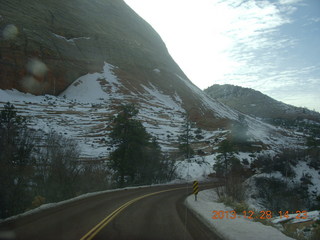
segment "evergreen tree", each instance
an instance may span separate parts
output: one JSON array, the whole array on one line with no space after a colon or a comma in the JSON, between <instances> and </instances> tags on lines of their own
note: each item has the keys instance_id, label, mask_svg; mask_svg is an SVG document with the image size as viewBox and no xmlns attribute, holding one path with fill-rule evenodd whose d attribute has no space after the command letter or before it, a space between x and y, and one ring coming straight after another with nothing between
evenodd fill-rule
<instances>
[{"instance_id":1,"label":"evergreen tree","mask_svg":"<svg viewBox=\"0 0 320 240\"><path fill-rule=\"evenodd\" d=\"M187 159L188 159L194 154L194 150L192 149L191 144L194 139L193 132L192 134L192 129L193 125L189 118L189 117L188 113L185 117L185 121L182 126L181 128L181 132L182 132L179 137L179 149L181 153Z\"/></svg>"},{"instance_id":2,"label":"evergreen tree","mask_svg":"<svg viewBox=\"0 0 320 240\"><path fill-rule=\"evenodd\" d=\"M202 129L201 128L197 128L194 132L195 134L195 138L199 140L203 139L204 138L202 134Z\"/></svg>"},{"instance_id":3,"label":"evergreen tree","mask_svg":"<svg viewBox=\"0 0 320 240\"><path fill-rule=\"evenodd\" d=\"M222 177L227 178L232 166L232 161L234 157L234 148L232 144L229 140L223 140L220 144L218 149L219 155L217 156L217 160L215 164L214 165L214 169L218 176Z\"/></svg>"},{"instance_id":4,"label":"evergreen tree","mask_svg":"<svg viewBox=\"0 0 320 240\"><path fill-rule=\"evenodd\" d=\"M214 165L213 168L216 173L218 177L223 177L225 185L225 193L230 196L234 199L241 200L243 196L242 197L243 192L241 189L241 181L244 175L244 169L239 159L234 156L234 146L231 141L226 139L221 142L218 149L219 153L217 160Z\"/></svg>"},{"instance_id":5,"label":"evergreen tree","mask_svg":"<svg viewBox=\"0 0 320 240\"><path fill-rule=\"evenodd\" d=\"M120 186L127 184L150 183L155 181L160 178L162 174L160 170L163 157L159 145L155 139L151 140L151 136L146 131L142 124L135 118L139 112L133 104L130 104L122 106L118 115L113 120L113 128L111 135L112 143L116 146L116 150L111 153L110 166L116 173L118 178L117 181Z\"/></svg>"},{"instance_id":6,"label":"evergreen tree","mask_svg":"<svg viewBox=\"0 0 320 240\"><path fill-rule=\"evenodd\" d=\"M14 106L8 102L0 113L0 194L0 217L6 217L15 214L24 210L31 201L30 190L31 178L33 175L33 160L31 157L32 151L34 147L34 139L32 131L27 128L27 123L26 118L19 116Z\"/></svg>"}]
</instances>

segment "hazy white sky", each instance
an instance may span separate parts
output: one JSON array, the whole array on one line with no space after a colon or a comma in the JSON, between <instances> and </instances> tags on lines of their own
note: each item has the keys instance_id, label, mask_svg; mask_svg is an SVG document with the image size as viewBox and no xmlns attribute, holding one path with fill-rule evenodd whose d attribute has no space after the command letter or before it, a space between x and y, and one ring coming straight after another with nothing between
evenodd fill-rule
<instances>
[{"instance_id":1,"label":"hazy white sky","mask_svg":"<svg viewBox=\"0 0 320 240\"><path fill-rule=\"evenodd\" d=\"M153 26L165 42L170 53L179 65L194 84L203 89L215 84L233 84L258 90L278 100L298 106L303 106L320 111L320 0L126 0L124 1L149 23Z\"/></svg>"}]
</instances>

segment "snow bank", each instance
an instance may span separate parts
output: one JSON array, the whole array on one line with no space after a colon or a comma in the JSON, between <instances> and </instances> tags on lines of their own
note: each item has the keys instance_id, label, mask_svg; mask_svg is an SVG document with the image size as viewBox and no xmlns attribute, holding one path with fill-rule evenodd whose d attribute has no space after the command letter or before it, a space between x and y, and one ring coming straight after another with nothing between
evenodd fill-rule
<instances>
[{"instance_id":1,"label":"snow bank","mask_svg":"<svg viewBox=\"0 0 320 240\"><path fill-rule=\"evenodd\" d=\"M315 221L320 220L320 211L311 211L309 212L297 214L288 214L286 218L284 215L280 217L280 216L273 219L272 222L276 224L278 223L290 221L290 223L298 223L310 221Z\"/></svg>"},{"instance_id":2,"label":"snow bank","mask_svg":"<svg viewBox=\"0 0 320 240\"><path fill-rule=\"evenodd\" d=\"M221 238L231 240L257 240L255 239L264 240L286 240L293 239L288 237L275 228L268 226L264 225L261 223L242 218L230 219L225 218L221 219L212 219L212 211L231 211L232 209L226 206L222 203L217 203L217 197L213 189L209 189L211 190L200 191L198 195L198 201L194 201L194 196L192 195L186 199L185 204L193 211L197 214L202 221L216 232Z\"/></svg>"},{"instance_id":3,"label":"snow bank","mask_svg":"<svg viewBox=\"0 0 320 240\"><path fill-rule=\"evenodd\" d=\"M208 155L210 156L190 158L190 161L186 160L181 161L177 161L176 166L176 172L179 178L185 180L189 181L191 178L192 180L197 179L198 181L202 181L207 179L209 174L214 172L213 171L213 166L215 162L215 155Z\"/></svg>"}]
</instances>

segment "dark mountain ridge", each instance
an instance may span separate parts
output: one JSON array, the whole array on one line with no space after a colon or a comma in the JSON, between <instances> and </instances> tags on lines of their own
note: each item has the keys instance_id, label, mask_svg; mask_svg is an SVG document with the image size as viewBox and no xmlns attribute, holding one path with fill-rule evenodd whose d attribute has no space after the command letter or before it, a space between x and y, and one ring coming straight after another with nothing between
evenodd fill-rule
<instances>
[{"instance_id":1,"label":"dark mountain ridge","mask_svg":"<svg viewBox=\"0 0 320 240\"><path fill-rule=\"evenodd\" d=\"M226 84L222 85L216 84L204 90L209 96L245 114L261 118L265 121L272 124L286 126L306 124L312 129L312 125L316 125L320 124L320 112L312 111L306 108L298 107L293 106L274 99L258 91L248 88Z\"/></svg>"}]
</instances>

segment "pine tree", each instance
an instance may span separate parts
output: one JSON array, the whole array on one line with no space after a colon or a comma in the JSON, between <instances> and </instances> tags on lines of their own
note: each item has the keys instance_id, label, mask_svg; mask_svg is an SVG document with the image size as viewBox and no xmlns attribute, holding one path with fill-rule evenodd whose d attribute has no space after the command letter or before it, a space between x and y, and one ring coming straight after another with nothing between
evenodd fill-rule
<instances>
[{"instance_id":1,"label":"pine tree","mask_svg":"<svg viewBox=\"0 0 320 240\"><path fill-rule=\"evenodd\" d=\"M194 137L192 131L193 124L192 123L190 120L188 113L185 117L185 120L181 128L181 132L182 132L179 137L179 148L181 153L186 159L190 159L190 157L194 154L194 150L192 149L191 144L194 139Z\"/></svg>"},{"instance_id":2,"label":"pine tree","mask_svg":"<svg viewBox=\"0 0 320 240\"><path fill-rule=\"evenodd\" d=\"M159 146L156 140L151 138L142 124L136 118L138 111L134 105L130 104L122 106L118 115L113 120L113 129L111 133L112 144L116 147L115 151L111 153L110 162L109 166L115 171L118 177L117 182L121 187L126 184L149 183L153 182L160 178L160 172L159 170L161 163L163 157Z\"/></svg>"},{"instance_id":3,"label":"pine tree","mask_svg":"<svg viewBox=\"0 0 320 240\"><path fill-rule=\"evenodd\" d=\"M30 191L28 191L28 186L33 175L33 159L31 158L31 154L34 147L34 139L32 131L27 128L27 123L26 118L19 116L14 106L8 102L0 113L0 194L0 217L6 217L20 212L26 208L30 200Z\"/></svg>"},{"instance_id":4,"label":"pine tree","mask_svg":"<svg viewBox=\"0 0 320 240\"><path fill-rule=\"evenodd\" d=\"M219 154L217 157L217 161L214 166L214 169L217 174L225 178L227 178L229 172L230 172L232 160L234 156L234 149L232 143L228 140L224 140L220 143L219 147L218 152L219 150Z\"/></svg>"},{"instance_id":5,"label":"pine tree","mask_svg":"<svg viewBox=\"0 0 320 240\"><path fill-rule=\"evenodd\" d=\"M244 173L243 171L243 167L239 159L234 156L234 145L230 141L226 139L221 142L218 149L219 153L217 160L214 165L213 168L217 175L224 178L225 193L230 196L234 199L241 199L242 197L243 191L241 191L241 183L242 177Z\"/></svg>"},{"instance_id":6,"label":"pine tree","mask_svg":"<svg viewBox=\"0 0 320 240\"><path fill-rule=\"evenodd\" d=\"M194 132L195 134L195 138L199 140L203 139L204 138L202 134L203 134L202 131L202 129L201 128L197 128Z\"/></svg>"}]
</instances>

